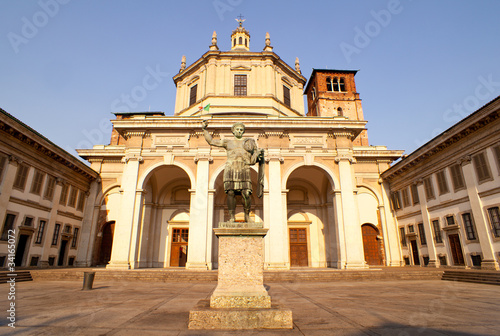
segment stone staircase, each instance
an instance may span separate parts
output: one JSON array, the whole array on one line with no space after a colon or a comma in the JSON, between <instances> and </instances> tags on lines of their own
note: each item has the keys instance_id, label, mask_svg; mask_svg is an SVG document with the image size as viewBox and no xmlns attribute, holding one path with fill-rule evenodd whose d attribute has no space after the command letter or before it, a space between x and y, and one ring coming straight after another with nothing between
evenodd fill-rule
<instances>
[{"instance_id":1,"label":"stone staircase","mask_svg":"<svg viewBox=\"0 0 500 336\"><path fill-rule=\"evenodd\" d=\"M490 272L486 271L474 270L447 270L443 272L442 280L468 282L486 284L496 285L500 285L500 272L496 272L492 271Z\"/></svg>"},{"instance_id":2,"label":"stone staircase","mask_svg":"<svg viewBox=\"0 0 500 336\"><path fill-rule=\"evenodd\" d=\"M279 271L264 271L264 281L268 283L285 282L321 282L344 281L373 281L382 280L386 281L395 280L440 280L442 275L442 270L436 269L414 268L389 268L383 268L359 270L314 269L308 268ZM213 282L217 281L217 270L203 271L197 271L181 269L149 269L127 270L111 270L95 268L74 268L70 269L37 269L31 270L34 281L43 280L47 281L56 280L83 280L83 276L84 272L95 272L95 280L136 281L179 282Z\"/></svg>"},{"instance_id":3,"label":"stone staircase","mask_svg":"<svg viewBox=\"0 0 500 336\"><path fill-rule=\"evenodd\" d=\"M0 272L0 284L6 283L12 279L13 278L14 278L16 283L18 282L29 281L33 281L32 275L31 275L30 271L21 271L11 272L4 271ZM15 274L15 277L10 275Z\"/></svg>"}]
</instances>

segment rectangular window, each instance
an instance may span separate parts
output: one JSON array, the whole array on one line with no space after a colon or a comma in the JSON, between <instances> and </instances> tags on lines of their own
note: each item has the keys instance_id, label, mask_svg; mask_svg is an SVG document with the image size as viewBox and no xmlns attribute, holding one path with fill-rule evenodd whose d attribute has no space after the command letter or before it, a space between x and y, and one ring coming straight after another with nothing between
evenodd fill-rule
<instances>
[{"instance_id":1,"label":"rectangular window","mask_svg":"<svg viewBox=\"0 0 500 336\"><path fill-rule=\"evenodd\" d=\"M77 210L82 211L83 211L85 200L85 192L81 191L79 193L77 205Z\"/></svg>"},{"instance_id":2,"label":"rectangular window","mask_svg":"<svg viewBox=\"0 0 500 336\"><path fill-rule=\"evenodd\" d=\"M283 101L285 106L290 107L291 107L290 92L290 88L286 87L288 86L283 85Z\"/></svg>"},{"instance_id":3,"label":"rectangular window","mask_svg":"<svg viewBox=\"0 0 500 336\"><path fill-rule=\"evenodd\" d=\"M418 188L416 184L412 184L414 185L411 185L411 190L413 202L414 205L419 203Z\"/></svg>"},{"instance_id":4,"label":"rectangular window","mask_svg":"<svg viewBox=\"0 0 500 336\"><path fill-rule=\"evenodd\" d=\"M61 224L55 224L54 232L53 234L52 241L52 245L57 245L58 241L59 235Z\"/></svg>"},{"instance_id":5,"label":"rectangular window","mask_svg":"<svg viewBox=\"0 0 500 336\"><path fill-rule=\"evenodd\" d=\"M436 174L438 183L438 187L439 193L440 195L445 194L449 192L449 190L446 178L445 171L443 170L441 171L440 171Z\"/></svg>"},{"instance_id":6,"label":"rectangular window","mask_svg":"<svg viewBox=\"0 0 500 336\"><path fill-rule=\"evenodd\" d=\"M464 180L461 166L459 164L455 164L451 166L450 165L450 169L454 190L456 191L465 187L465 183Z\"/></svg>"},{"instance_id":7,"label":"rectangular window","mask_svg":"<svg viewBox=\"0 0 500 336\"><path fill-rule=\"evenodd\" d=\"M237 96L246 96L247 94L247 75L235 75L234 78L234 95Z\"/></svg>"},{"instance_id":8,"label":"rectangular window","mask_svg":"<svg viewBox=\"0 0 500 336\"><path fill-rule=\"evenodd\" d=\"M196 103L197 99L197 85L198 84L194 85L190 88L190 92L189 105L190 106Z\"/></svg>"},{"instance_id":9,"label":"rectangular window","mask_svg":"<svg viewBox=\"0 0 500 336\"><path fill-rule=\"evenodd\" d=\"M500 220L499 207L493 207L488 209L488 212L491 226L493 231L494 237L499 238L500 236Z\"/></svg>"},{"instance_id":10,"label":"rectangular window","mask_svg":"<svg viewBox=\"0 0 500 336\"><path fill-rule=\"evenodd\" d=\"M66 202L68 194L69 185L65 184L62 184L62 186L59 203L61 204L59 205L66 205Z\"/></svg>"},{"instance_id":11,"label":"rectangular window","mask_svg":"<svg viewBox=\"0 0 500 336\"><path fill-rule=\"evenodd\" d=\"M421 245L426 245L426 238L423 224L421 222L419 225L418 223L418 228L419 234Z\"/></svg>"},{"instance_id":12,"label":"rectangular window","mask_svg":"<svg viewBox=\"0 0 500 336\"><path fill-rule=\"evenodd\" d=\"M44 220L40 220L39 223L37 234L35 242L35 244L41 244L42 242L43 237L46 224L46 221Z\"/></svg>"},{"instance_id":13,"label":"rectangular window","mask_svg":"<svg viewBox=\"0 0 500 336\"><path fill-rule=\"evenodd\" d=\"M40 257L31 257L30 266L33 267L38 266L39 258Z\"/></svg>"},{"instance_id":14,"label":"rectangular window","mask_svg":"<svg viewBox=\"0 0 500 336\"><path fill-rule=\"evenodd\" d=\"M24 221L23 226L27 226L31 227L33 223L33 217L25 217L25 220Z\"/></svg>"},{"instance_id":15,"label":"rectangular window","mask_svg":"<svg viewBox=\"0 0 500 336\"><path fill-rule=\"evenodd\" d=\"M448 226L455 225L455 221L453 216L448 216L447 215L446 220Z\"/></svg>"},{"instance_id":16,"label":"rectangular window","mask_svg":"<svg viewBox=\"0 0 500 336\"><path fill-rule=\"evenodd\" d=\"M500 145L498 146L497 146L493 148L494 152L494 155L496 159L497 167L499 171L500 174ZM0 175L0 179L1 181L1 177Z\"/></svg>"},{"instance_id":17,"label":"rectangular window","mask_svg":"<svg viewBox=\"0 0 500 336\"><path fill-rule=\"evenodd\" d=\"M484 153L479 153L474 156L473 157L473 162L478 180L480 182L490 179L491 177L490 171Z\"/></svg>"},{"instance_id":18,"label":"rectangular window","mask_svg":"<svg viewBox=\"0 0 500 336\"><path fill-rule=\"evenodd\" d=\"M5 169L7 161L7 157L3 155L0 155L0 183L2 182L3 178L3 174L6 169Z\"/></svg>"},{"instance_id":19,"label":"rectangular window","mask_svg":"<svg viewBox=\"0 0 500 336\"><path fill-rule=\"evenodd\" d=\"M35 170L30 192L34 194L40 195L45 174L38 170Z\"/></svg>"},{"instance_id":20,"label":"rectangular window","mask_svg":"<svg viewBox=\"0 0 500 336\"><path fill-rule=\"evenodd\" d=\"M428 177L423 180L424 184L425 193L426 193L427 200L434 199L435 197L432 182L431 177Z\"/></svg>"},{"instance_id":21,"label":"rectangular window","mask_svg":"<svg viewBox=\"0 0 500 336\"><path fill-rule=\"evenodd\" d=\"M435 243L442 243L442 237L439 222L439 220L435 220L433 221L432 221L434 232L434 237Z\"/></svg>"},{"instance_id":22,"label":"rectangular window","mask_svg":"<svg viewBox=\"0 0 500 336\"><path fill-rule=\"evenodd\" d=\"M9 240L8 239L9 234L9 230L11 230L14 228L14 224L16 217L16 215L11 214L7 214L5 220L3 228L2 233L0 240L5 241Z\"/></svg>"},{"instance_id":23,"label":"rectangular window","mask_svg":"<svg viewBox=\"0 0 500 336\"><path fill-rule=\"evenodd\" d=\"M410 233L414 233L414 226L413 225L409 225L408 228L408 232Z\"/></svg>"},{"instance_id":24,"label":"rectangular window","mask_svg":"<svg viewBox=\"0 0 500 336\"><path fill-rule=\"evenodd\" d=\"M407 242L405 233L405 229L404 227L400 227L399 229L400 231L400 235L401 245L402 247L406 247L407 246Z\"/></svg>"},{"instance_id":25,"label":"rectangular window","mask_svg":"<svg viewBox=\"0 0 500 336\"><path fill-rule=\"evenodd\" d=\"M401 202L400 195L399 191L392 193L392 197L393 209L396 210L401 209Z\"/></svg>"},{"instance_id":26,"label":"rectangular window","mask_svg":"<svg viewBox=\"0 0 500 336\"><path fill-rule=\"evenodd\" d=\"M72 248L76 248L77 244L78 235L79 231L79 228L76 228L75 226L74 230L73 237L71 245Z\"/></svg>"},{"instance_id":27,"label":"rectangular window","mask_svg":"<svg viewBox=\"0 0 500 336\"><path fill-rule=\"evenodd\" d=\"M406 188L401 191L403 203L404 206L406 207L410 206L410 202L408 190L407 188Z\"/></svg>"},{"instance_id":28,"label":"rectangular window","mask_svg":"<svg viewBox=\"0 0 500 336\"><path fill-rule=\"evenodd\" d=\"M24 190L28 173L29 171L29 167L23 164L19 164L17 170L15 180L13 186L15 188L19 189Z\"/></svg>"},{"instance_id":29,"label":"rectangular window","mask_svg":"<svg viewBox=\"0 0 500 336\"><path fill-rule=\"evenodd\" d=\"M67 205L74 208L76 204L77 195L78 191L78 189L73 186L71 186L71 189L69 195L68 203Z\"/></svg>"},{"instance_id":30,"label":"rectangular window","mask_svg":"<svg viewBox=\"0 0 500 336\"><path fill-rule=\"evenodd\" d=\"M476 236L473 224L472 217L470 213L466 213L462 214L462 216L463 221L465 230L466 232L466 236L468 240L475 240L476 238Z\"/></svg>"},{"instance_id":31,"label":"rectangular window","mask_svg":"<svg viewBox=\"0 0 500 336\"><path fill-rule=\"evenodd\" d=\"M53 198L56 182L56 178L52 176L48 176L48 178L47 183L45 188L44 197L45 199L52 200Z\"/></svg>"}]
</instances>

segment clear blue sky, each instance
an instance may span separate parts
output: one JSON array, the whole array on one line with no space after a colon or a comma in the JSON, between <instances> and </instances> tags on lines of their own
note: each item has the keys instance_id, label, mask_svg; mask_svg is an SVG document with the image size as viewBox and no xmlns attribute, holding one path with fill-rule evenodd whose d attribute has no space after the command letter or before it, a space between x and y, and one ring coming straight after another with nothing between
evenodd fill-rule
<instances>
[{"instance_id":1,"label":"clear blue sky","mask_svg":"<svg viewBox=\"0 0 500 336\"><path fill-rule=\"evenodd\" d=\"M313 68L358 69L356 80L368 126L370 145L384 145L391 149L401 149L409 153L474 110L500 95L500 19L500 1L494 0L382 0L262 1L240 0L143 1L95 0L43 0L36 1L1 0L0 5L0 107L29 125L63 148L75 153L73 148L88 148L92 144L109 144L111 113L119 110L144 111L164 111L168 116L174 112L175 87L171 78L178 72L182 55L186 55L188 66L208 50L213 30L217 30L219 49L230 49L230 34L237 24L234 18L241 13L246 19L245 26L251 33L251 50L260 51L264 47L265 33L269 31L274 51L290 65L299 56L303 75L308 78ZM144 85L143 80L151 71L156 79ZM122 97L133 93L136 98L126 102Z\"/></svg>"}]
</instances>

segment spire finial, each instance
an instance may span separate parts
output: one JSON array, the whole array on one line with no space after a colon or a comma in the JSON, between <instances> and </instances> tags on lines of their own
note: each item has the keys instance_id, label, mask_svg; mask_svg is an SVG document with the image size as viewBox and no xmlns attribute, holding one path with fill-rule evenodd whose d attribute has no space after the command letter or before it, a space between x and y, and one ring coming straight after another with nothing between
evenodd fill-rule
<instances>
[{"instance_id":1,"label":"spire finial","mask_svg":"<svg viewBox=\"0 0 500 336\"><path fill-rule=\"evenodd\" d=\"M271 45L270 36L269 32L266 32L265 44L264 51L272 51L273 49L273 47Z\"/></svg>"},{"instance_id":2,"label":"spire finial","mask_svg":"<svg viewBox=\"0 0 500 336\"><path fill-rule=\"evenodd\" d=\"M212 37L212 43L210 47L210 50L219 50L218 46L217 45L217 35L216 31L214 31Z\"/></svg>"},{"instance_id":3,"label":"spire finial","mask_svg":"<svg viewBox=\"0 0 500 336\"><path fill-rule=\"evenodd\" d=\"M243 20L243 16L241 14L236 18L238 19L234 19L239 23L239 27L242 27L242 25L245 20L244 18Z\"/></svg>"},{"instance_id":4,"label":"spire finial","mask_svg":"<svg viewBox=\"0 0 500 336\"><path fill-rule=\"evenodd\" d=\"M180 71L178 72L183 72L181 71L185 70L186 66L186 57L184 54L181 59L181 64Z\"/></svg>"},{"instance_id":5,"label":"spire finial","mask_svg":"<svg viewBox=\"0 0 500 336\"><path fill-rule=\"evenodd\" d=\"M295 65L295 69L300 75L301 73L299 61L299 58L297 57L296 56Z\"/></svg>"}]
</instances>

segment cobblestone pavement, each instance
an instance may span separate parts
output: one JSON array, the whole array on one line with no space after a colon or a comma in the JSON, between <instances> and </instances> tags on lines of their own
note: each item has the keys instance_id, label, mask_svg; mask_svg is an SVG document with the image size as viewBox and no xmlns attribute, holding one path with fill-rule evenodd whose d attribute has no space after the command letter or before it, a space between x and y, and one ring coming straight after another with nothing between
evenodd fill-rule
<instances>
[{"instance_id":1,"label":"cobblestone pavement","mask_svg":"<svg viewBox=\"0 0 500 336\"><path fill-rule=\"evenodd\" d=\"M219 335L347 335L351 336L364 335L500 335L500 286L442 281L372 281L317 283L271 283L266 285L273 298L293 310L294 330L213 331L209 330L187 330L188 312L201 299L208 298L216 283L171 283L128 281L95 281L93 290L81 291L82 283L78 281L38 281L17 283L15 289L15 329L8 326L7 316L9 284L0 284L1 312L0 335Z\"/></svg>"}]
</instances>

